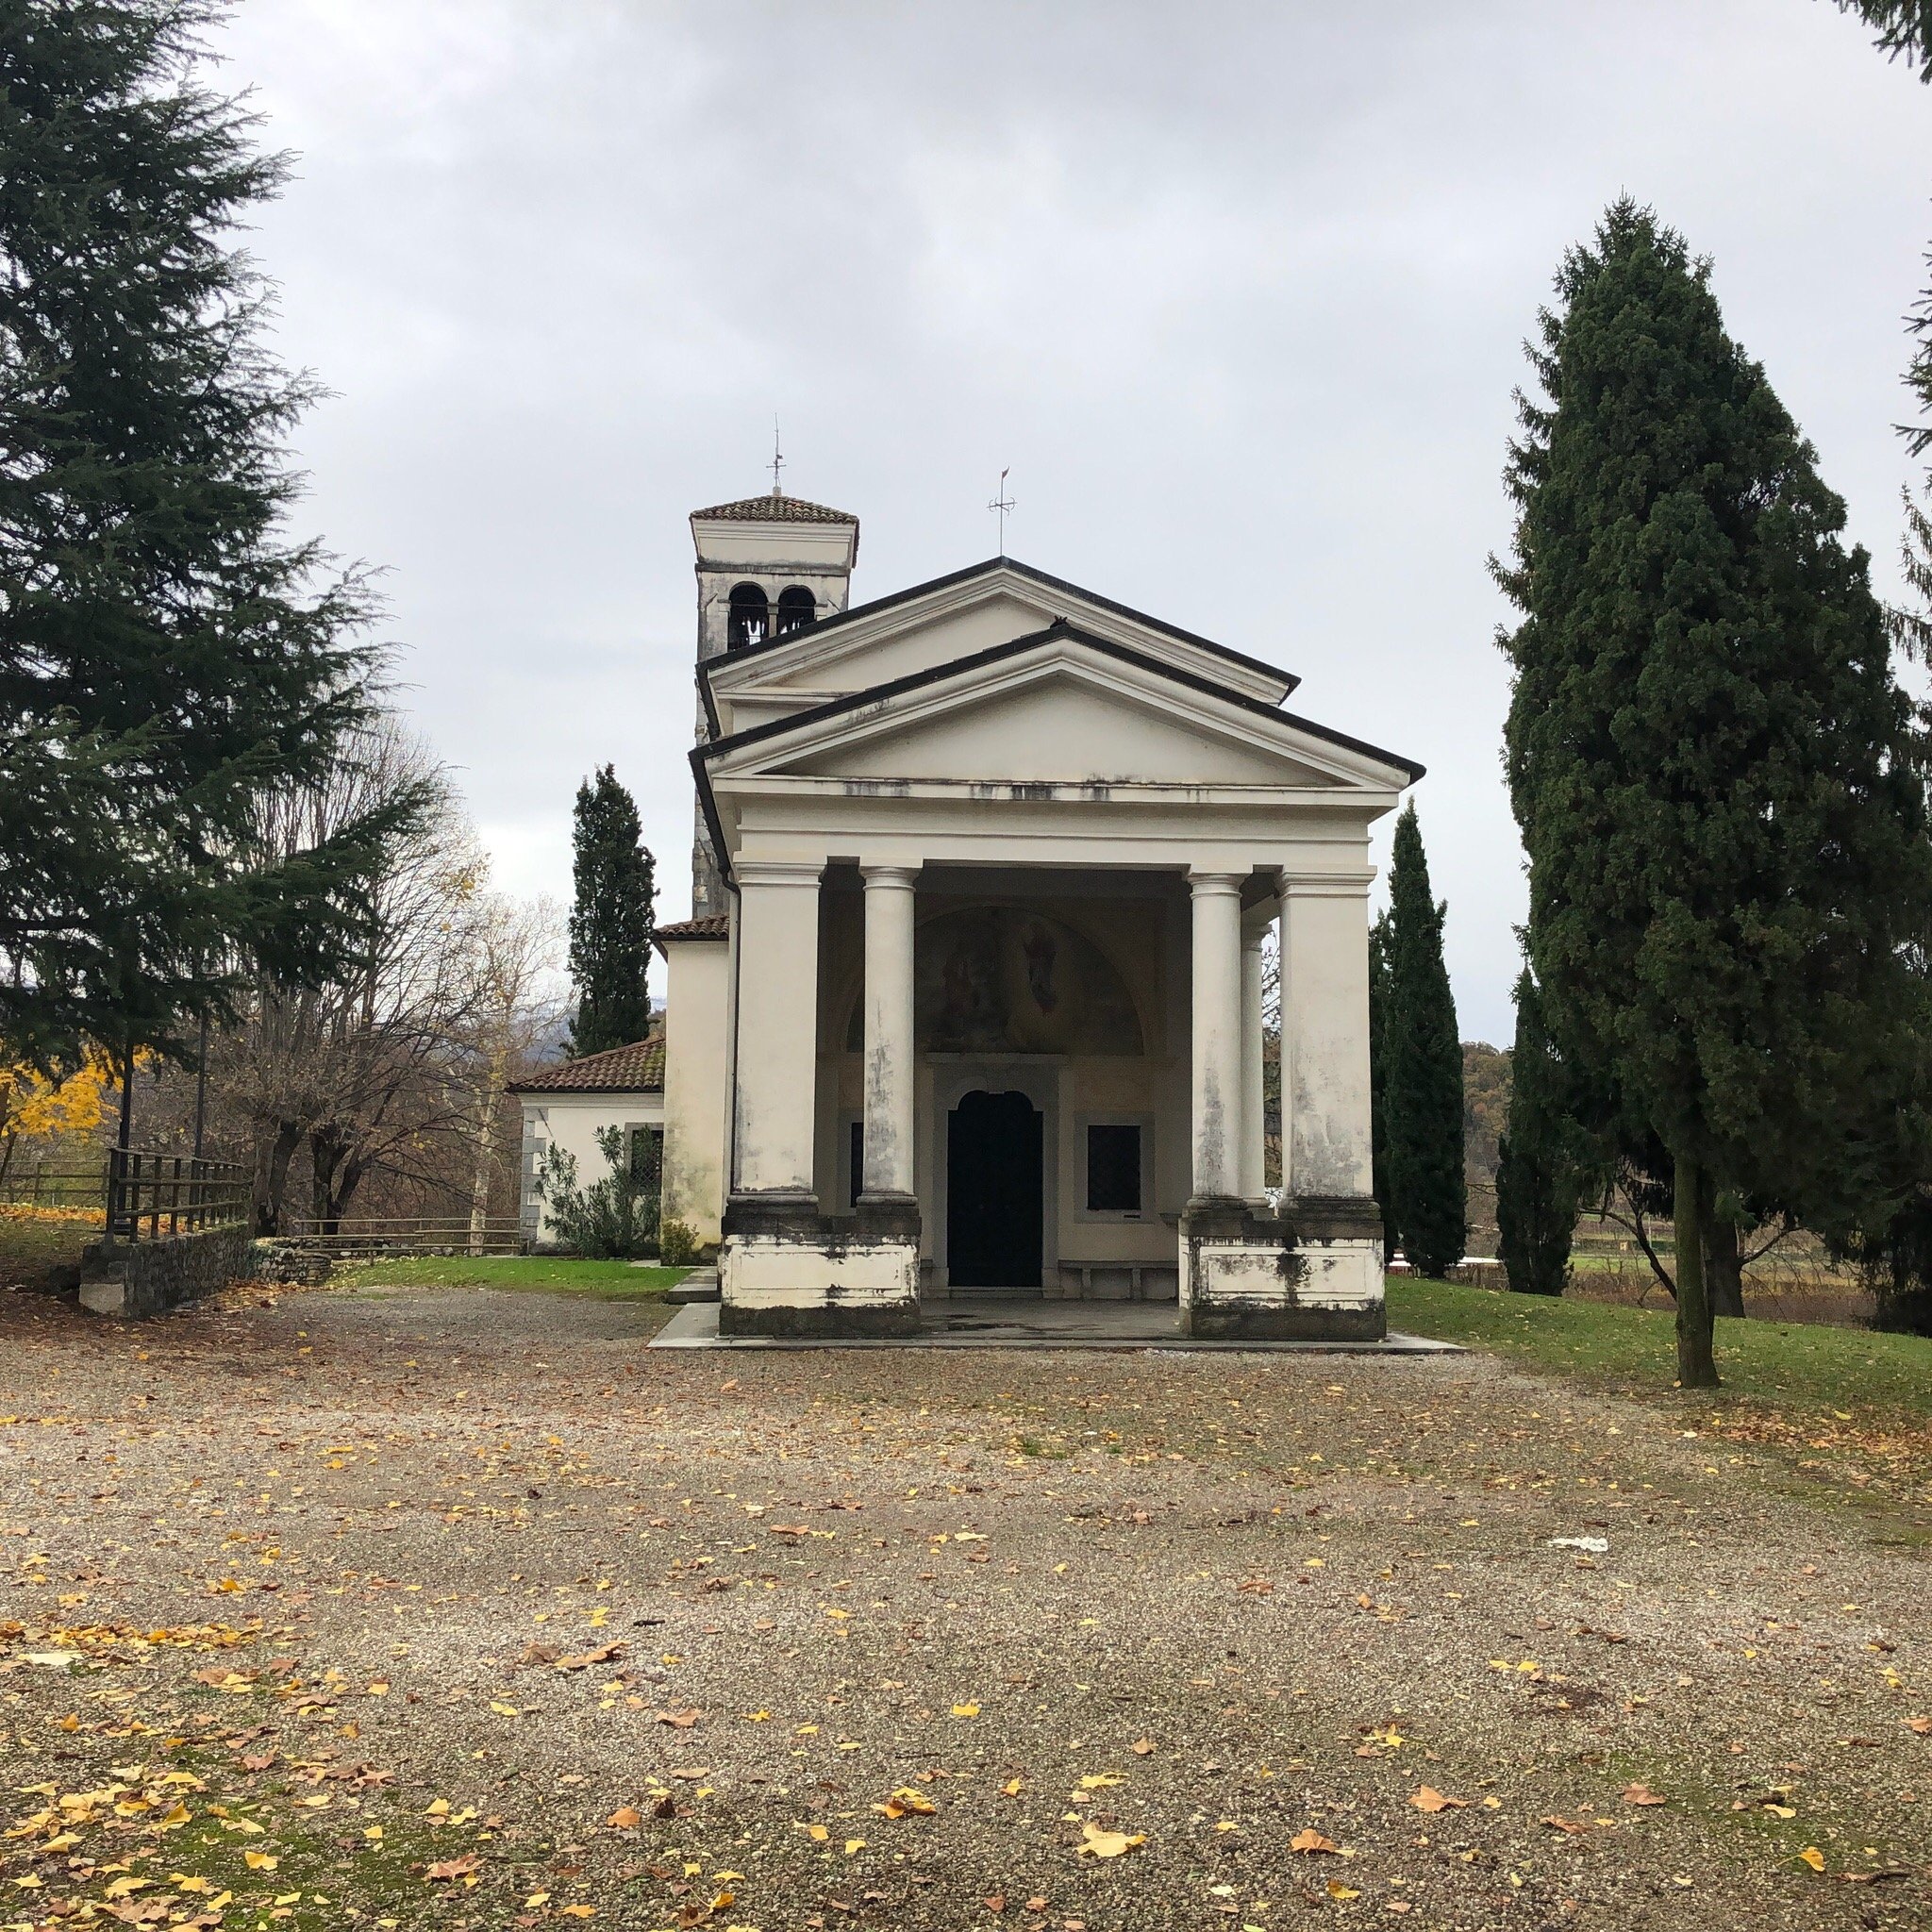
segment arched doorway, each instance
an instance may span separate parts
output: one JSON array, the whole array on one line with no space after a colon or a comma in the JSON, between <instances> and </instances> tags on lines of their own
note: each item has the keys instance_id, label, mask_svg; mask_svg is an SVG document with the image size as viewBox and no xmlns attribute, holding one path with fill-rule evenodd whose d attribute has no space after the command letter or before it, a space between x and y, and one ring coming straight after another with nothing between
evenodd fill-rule
<instances>
[{"instance_id":1,"label":"arched doorway","mask_svg":"<svg viewBox=\"0 0 1932 1932\"><path fill-rule=\"evenodd\" d=\"M1024 1092L975 1091L963 1094L947 1117L947 1270L950 1288L1041 1289L1043 1203L1043 1118Z\"/></svg>"}]
</instances>

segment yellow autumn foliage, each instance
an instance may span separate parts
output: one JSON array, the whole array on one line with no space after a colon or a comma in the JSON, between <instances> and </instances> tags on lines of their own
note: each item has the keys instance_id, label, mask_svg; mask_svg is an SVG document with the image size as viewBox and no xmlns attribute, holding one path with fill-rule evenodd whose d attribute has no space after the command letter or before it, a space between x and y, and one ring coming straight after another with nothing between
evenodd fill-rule
<instances>
[{"instance_id":1,"label":"yellow autumn foliage","mask_svg":"<svg viewBox=\"0 0 1932 1932\"><path fill-rule=\"evenodd\" d=\"M107 1058L92 1054L82 1068L63 1080L52 1083L26 1063L0 1063L0 1143L91 1134L100 1126L106 1113L106 1095L119 1086L116 1072Z\"/></svg>"}]
</instances>

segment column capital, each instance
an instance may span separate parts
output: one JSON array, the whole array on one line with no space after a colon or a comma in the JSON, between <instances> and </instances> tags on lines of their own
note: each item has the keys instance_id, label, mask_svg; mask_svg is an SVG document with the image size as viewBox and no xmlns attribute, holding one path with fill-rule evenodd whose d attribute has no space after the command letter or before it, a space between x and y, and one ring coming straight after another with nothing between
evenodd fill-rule
<instances>
[{"instance_id":1,"label":"column capital","mask_svg":"<svg viewBox=\"0 0 1932 1932\"><path fill-rule=\"evenodd\" d=\"M1297 874L1285 871L1279 874L1280 895L1284 902L1291 898L1360 898L1366 896L1376 874L1374 867L1357 872L1328 874Z\"/></svg>"},{"instance_id":2,"label":"column capital","mask_svg":"<svg viewBox=\"0 0 1932 1932\"><path fill-rule=\"evenodd\" d=\"M922 870L921 866L893 863L861 863L858 869L867 888L911 890L915 888Z\"/></svg>"},{"instance_id":3,"label":"column capital","mask_svg":"<svg viewBox=\"0 0 1932 1932\"><path fill-rule=\"evenodd\" d=\"M1191 894L1196 898L1218 896L1238 896L1245 883L1247 874L1241 873L1195 870L1190 867L1187 875Z\"/></svg>"},{"instance_id":4,"label":"column capital","mask_svg":"<svg viewBox=\"0 0 1932 1932\"><path fill-rule=\"evenodd\" d=\"M737 882L742 885L817 886L821 883L824 868L823 861L809 860L741 858L733 865Z\"/></svg>"}]
</instances>

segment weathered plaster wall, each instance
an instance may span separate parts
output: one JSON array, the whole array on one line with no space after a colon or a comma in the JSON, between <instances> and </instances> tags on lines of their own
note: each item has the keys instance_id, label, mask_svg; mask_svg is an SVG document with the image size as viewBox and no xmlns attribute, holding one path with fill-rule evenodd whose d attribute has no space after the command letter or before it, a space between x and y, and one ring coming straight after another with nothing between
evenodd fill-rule
<instances>
[{"instance_id":1,"label":"weathered plaster wall","mask_svg":"<svg viewBox=\"0 0 1932 1932\"><path fill-rule=\"evenodd\" d=\"M689 1224L705 1244L717 1242L724 1199L729 948L716 941L681 941L664 945L667 965L665 1090L662 1096L665 1137L662 1215Z\"/></svg>"},{"instance_id":2,"label":"weathered plaster wall","mask_svg":"<svg viewBox=\"0 0 1932 1932\"><path fill-rule=\"evenodd\" d=\"M1285 1037L1286 1190L1292 1196L1365 1197L1373 1192L1372 1119L1368 1040L1368 924L1365 888L1291 882L1283 913L1283 1004Z\"/></svg>"}]
</instances>

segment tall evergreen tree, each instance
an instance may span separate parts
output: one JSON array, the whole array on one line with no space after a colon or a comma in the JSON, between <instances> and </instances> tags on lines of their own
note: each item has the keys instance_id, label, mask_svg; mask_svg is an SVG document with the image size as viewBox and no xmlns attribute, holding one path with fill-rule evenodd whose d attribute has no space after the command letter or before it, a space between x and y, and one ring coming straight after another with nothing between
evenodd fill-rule
<instances>
[{"instance_id":1,"label":"tall evergreen tree","mask_svg":"<svg viewBox=\"0 0 1932 1932\"><path fill-rule=\"evenodd\" d=\"M1857 15L1876 31L1875 44L1890 60L1903 57L1908 70L1918 68L1920 80L1932 83L1932 0L1836 0L1840 11Z\"/></svg>"},{"instance_id":2,"label":"tall evergreen tree","mask_svg":"<svg viewBox=\"0 0 1932 1932\"><path fill-rule=\"evenodd\" d=\"M1825 1216L1872 1196L1874 1103L1889 1093L1918 997L1900 963L1929 900L1923 794L1910 766L1907 716L1863 554L1840 541L1845 514L1762 372L1727 336L1703 264L1648 211L1624 200L1565 260L1531 358L1547 399L1523 400L1507 475L1518 514L1514 559L1497 574L1523 620L1502 641L1515 670L1506 753L1513 805L1530 861L1528 948L1550 1029L1565 1058L1630 1113L1624 1133L1654 1132L1670 1155L1675 1208L1679 1374L1684 1387L1716 1385L1704 1257L1720 1191Z\"/></svg>"},{"instance_id":3,"label":"tall evergreen tree","mask_svg":"<svg viewBox=\"0 0 1932 1932\"><path fill-rule=\"evenodd\" d=\"M1462 1256L1467 1234L1464 1161L1462 1059L1455 1007L1441 947L1445 907L1433 899L1416 808L1412 799L1399 817L1394 834L1388 930L1388 988L1382 1028L1388 1180L1393 1221L1406 1258L1424 1275L1440 1276Z\"/></svg>"},{"instance_id":4,"label":"tall evergreen tree","mask_svg":"<svg viewBox=\"0 0 1932 1932\"><path fill-rule=\"evenodd\" d=\"M1382 1214L1385 1254L1391 1257L1400 1244L1389 1176L1386 1023L1389 999L1390 952L1390 915L1385 909L1372 924L1370 935L1369 1022L1371 1055L1372 1148L1373 1188Z\"/></svg>"},{"instance_id":5,"label":"tall evergreen tree","mask_svg":"<svg viewBox=\"0 0 1932 1932\"><path fill-rule=\"evenodd\" d=\"M652 1017L647 983L654 923L654 859L641 841L641 823L633 799L608 764L579 787L575 808L575 902L569 924L569 965L578 997L569 1042L572 1055L580 1057L641 1040L650 1033Z\"/></svg>"},{"instance_id":6,"label":"tall evergreen tree","mask_svg":"<svg viewBox=\"0 0 1932 1932\"><path fill-rule=\"evenodd\" d=\"M182 1052L199 1016L231 1008L253 964L304 979L340 959L359 930L358 881L397 815L348 824L327 846L269 858L247 837L261 793L319 780L368 707L370 599L359 577L327 577L318 546L290 541L282 526L299 491L283 441L316 388L280 369L262 345L270 288L233 235L286 176L286 159L254 151L249 114L197 84L198 34L225 11L208 0L20 0L0 9L0 1032L16 1054L72 1063L90 1038L120 1060L143 1044Z\"/></svg>"},{"instance_id":7,"label":"tall evergreen tree","mask_svg":"<svg viewBox=\"0 0 1932 1932\"><path fill-rule=\"evenodd\" d=\"M1541 997L1532 975L1524 970L1514 991L1517 1020L1511 1060L1511 1087L1507 1130L1499 1139L1496 1193L1499 1256L1513 1291L1560 1295L1567 1282L1573 1236L1579 1205L1582 1135L1569 1109L1568 1084L1543 1022Z\"/></svg>"}]
</instances>

